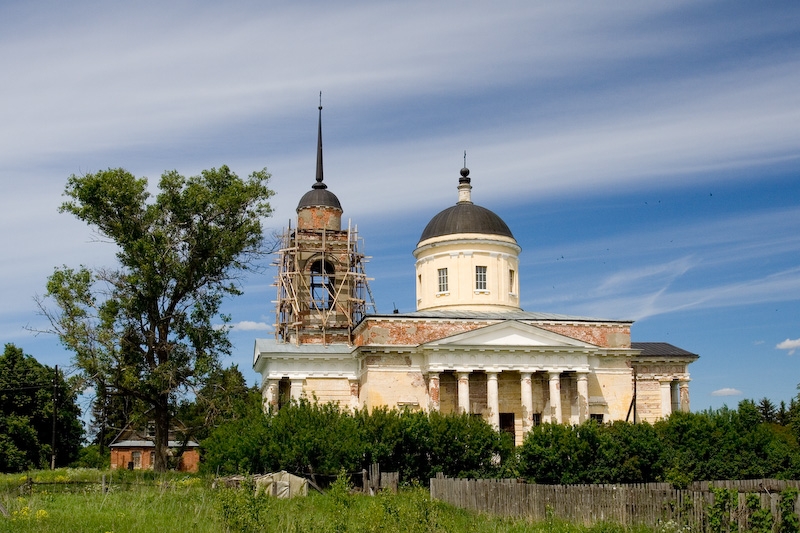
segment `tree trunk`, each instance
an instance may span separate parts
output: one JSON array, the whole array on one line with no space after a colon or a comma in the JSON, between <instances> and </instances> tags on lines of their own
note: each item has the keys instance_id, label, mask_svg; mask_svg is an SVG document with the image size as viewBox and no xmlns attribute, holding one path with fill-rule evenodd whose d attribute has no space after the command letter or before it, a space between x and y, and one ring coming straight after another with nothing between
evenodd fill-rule
<instances>
[{"instance_id":1,"label":"tree trunk","mask_svg":"<svg viewBox=\"0 0 800 533\"><path fill-rule=\"evenodd\" d=\"M169 407L169 398L167 394L161 394L157 402L154 406L155 428L155 461L153 468L155 472L164 472L168 470L169 432L170 428L171 418Z\"/></svg>"}]
</instances>

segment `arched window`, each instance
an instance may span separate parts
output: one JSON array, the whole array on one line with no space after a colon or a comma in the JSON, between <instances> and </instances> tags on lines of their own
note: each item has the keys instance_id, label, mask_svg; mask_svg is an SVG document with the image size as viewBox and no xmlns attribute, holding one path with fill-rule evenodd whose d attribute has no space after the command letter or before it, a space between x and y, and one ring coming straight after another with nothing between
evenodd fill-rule
<instances>
[{"instance_id":1,"label":"arched window","mask_svg":"<svg viewBox=\"0 0 800 533\"><path fill-rule=\"evenodd\" d=\"M311 275L311 280L310 287L311 291L310 298L310 308L314 309L323 310L330 309L333 304L334 298L334 292L333 275L335 271L333 267L330 263L319 260L312 263L310 271Z\"/></svg>"}]
</instances>

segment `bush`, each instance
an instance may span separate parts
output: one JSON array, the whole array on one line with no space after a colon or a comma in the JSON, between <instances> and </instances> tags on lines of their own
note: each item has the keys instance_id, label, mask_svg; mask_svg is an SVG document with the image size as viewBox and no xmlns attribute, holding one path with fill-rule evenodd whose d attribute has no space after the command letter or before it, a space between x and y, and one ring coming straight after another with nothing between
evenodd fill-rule
<instances>
[{"instance_id":1,"label":"bush","mask_svg":"<svg viewBox=\"0 0 800 533\"><path fill-rule=\"evenodd\" d=\"M99 445L88 445L80 449L78 453L78 458L69 466L73 468L83 468L106 469L110 468L110 452L107 448L104 452Z\"/></svg>"},{"instance_id":2,"label":"bush","mask_svg":"<svg viewBox=\"0 0 800 533\"><path fill-rule=\"evenodd\" d=\"M350 413L333 404L318 404L303 400L287 405L269 417L258 411L238 420L222 424L203 443L203 471L220 474L251 473L285 470L295 473L336 477L342 468L349 473L359 472L378 462L382 471L398 471L404 483L425 483L438 472L451 476L490 476L498 473L504 459L513 455L513 447L508 439L495 431L484 420L467 415L447 415L380 409Z\"/></svg>"}]
</instances>

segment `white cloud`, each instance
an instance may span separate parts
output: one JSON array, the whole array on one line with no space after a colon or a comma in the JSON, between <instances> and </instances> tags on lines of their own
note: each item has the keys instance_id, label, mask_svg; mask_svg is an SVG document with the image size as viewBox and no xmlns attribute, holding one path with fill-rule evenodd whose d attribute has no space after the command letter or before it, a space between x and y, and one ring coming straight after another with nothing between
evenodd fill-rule
<instances>
[{"instance_id":1,"label":"white cloud","mask_svg":"<svg viewBox=\"0 0 800 533\"><path fill-rule=\"evenodd\" d=\"M776 349L788 350L788 355L794 355L796 349L800 348L800 338L792 340L793 339L787 339L776 345Z\"/></svg>"},{"instance_id":2,"label":"white cloud","mask_svg":"<svg viewBox=\"0 0 800 533\"><path fill-rule=\"evenodd\" d=\"M733 388L723 388L711 392L712 396L738 396L744 394L740 390Z\"/></svg>"},{"instance_id":3,"label":"white cloud","mask_svg":"<svg viewBox=\"0 0 800 533\"><path fill-rule=\"evenodd\" d=\"M246 321L241 321L231 325L231 330L236 331L260 331L272 329L270 325L264 322Z\"/></svg>"}]
</instances>

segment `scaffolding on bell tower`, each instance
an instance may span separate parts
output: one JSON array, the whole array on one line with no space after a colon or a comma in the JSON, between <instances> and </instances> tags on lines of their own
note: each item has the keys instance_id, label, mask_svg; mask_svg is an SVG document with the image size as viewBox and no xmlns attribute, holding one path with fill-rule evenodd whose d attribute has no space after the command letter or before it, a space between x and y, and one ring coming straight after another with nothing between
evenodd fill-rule
<instances>
[{"instance_id":1,"label":"scaffolding on bell tower","mask_svg":"<svg viewBox=\"0 0 800 533\"><path fill-rule=\"evenodd\" d=\"M342 343L353 344L353 329L369 311L377 312L364 267L369 258L362 253L363 241L359 239L357 229L348 224L347 231L325 228L292 228L290 224L281 237L281 246L276 255L277 274L276 279L277 292L275 333L277 341L296 344L319 344Z\"/></svg>"}]
</instances>

